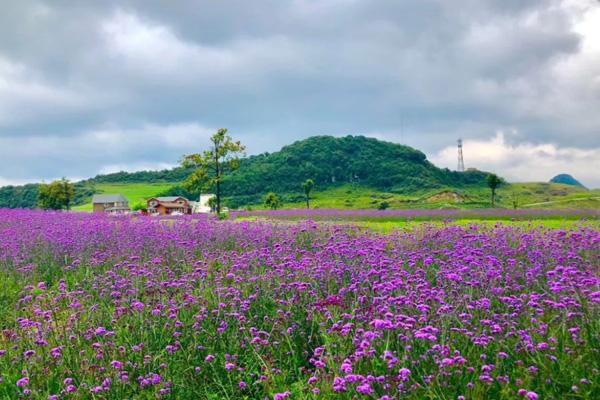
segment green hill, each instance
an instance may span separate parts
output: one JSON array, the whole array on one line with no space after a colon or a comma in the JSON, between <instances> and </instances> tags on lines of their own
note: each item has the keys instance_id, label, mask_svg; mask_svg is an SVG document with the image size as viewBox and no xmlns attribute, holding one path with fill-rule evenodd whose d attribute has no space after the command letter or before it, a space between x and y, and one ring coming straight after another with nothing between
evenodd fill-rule
<instances>
[{"instance_id":1,"label":"green hill","mask_svg":"<svg viewBox=\"0 0 600 400\"><path fill-rule=\"evenodd\" d=\"M316 136L291 144L272 154L267 153L246 158L242 161L240 169L225 182L224 189L231 207L235 207L260 202L265 193L272 191L284 196L285 200L292 201L300 195L301 183L307 179L313 179L318 190L337 188L349 184L375 190L407 195L419 191L449 187L462 188L485 185L485 173L478 171L471 171L462 173L438 168L427 160L425 154L410 147L361 136L349 136L338 138L327 136Z\"/></svg>"},{"instance_id":2,"label":"green hill","mask_svg":"<svg viewBox=\"0 0 600 400\"><path fill-rule=\"evenodd\" d=\"M410 147L361 136L349 136L338 138L327 136L315 136L284 147L279 151L247 157L241 160L241 168L224 181L225 204L231 208L260 207L265 193L273 191L281 197L286 207L303 207L301 183L309 178L315 181L313 206L323 208L376 208L388 206L392 208L470 208L489 206L489 191L485 183L486 172L476 171L458 172L439 168L428 161L424 153ZM75 210L91 211L91 196L95 193L123 193L132 205L156 195L183 195L193 198L198 194L186 192L180 185L191 171L180 168L159 171L123 172L98 176L76 183ZM586 190L577 186L548 183L506 184L498 189L498 204L503 207L587 207L599 207L600 193ZM35 207L38 184L0 188L0 207Z\"/></svg>"}]
</instances>

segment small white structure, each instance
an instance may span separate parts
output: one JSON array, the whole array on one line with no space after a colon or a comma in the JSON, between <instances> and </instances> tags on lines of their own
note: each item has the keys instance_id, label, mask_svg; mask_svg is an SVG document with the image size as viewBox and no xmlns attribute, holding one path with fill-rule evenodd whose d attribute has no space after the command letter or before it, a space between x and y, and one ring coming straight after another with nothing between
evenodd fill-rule
<instances>
[{"instance_id":1,"label":"small white structure","mask_svg":"<svg viewBox=\"0 0 600 400\"><path fill-rule=\"evenodd\" d=\"M215 194L201 194L199 197L199 201L195 202L190 202L190 206L192 207L192 214L205 213L210 213L216 211L209 204L211 199L215 198Z\"/></svg>"}]
</instances>

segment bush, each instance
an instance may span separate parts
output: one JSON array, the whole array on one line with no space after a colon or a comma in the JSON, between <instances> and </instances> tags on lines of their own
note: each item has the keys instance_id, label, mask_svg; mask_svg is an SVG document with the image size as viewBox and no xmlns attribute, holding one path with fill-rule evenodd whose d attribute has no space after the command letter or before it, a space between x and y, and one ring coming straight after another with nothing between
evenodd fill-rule
<instances>
[{"instance_id":1,"label":"bush","mask_svg":"<svg viewBox=\"0 0 600 400\"><path fill-rule=\"evenodd\" d=\"M377 208L380 210L385 210L389 208L390 206L390 204L386 201L384 201L380 203Z\"/></svg>"}]
</instances>

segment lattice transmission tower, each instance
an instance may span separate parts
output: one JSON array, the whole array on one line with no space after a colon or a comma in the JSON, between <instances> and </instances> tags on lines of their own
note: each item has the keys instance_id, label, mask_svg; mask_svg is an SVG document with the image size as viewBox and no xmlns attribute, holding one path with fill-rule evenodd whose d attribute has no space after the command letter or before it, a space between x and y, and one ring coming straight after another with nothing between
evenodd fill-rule
<instances>
[{"instance_id":1,"label":"lattice transmission tower","mask_svg":"<svg viewBox=\"0 0 600 400\"><path fill-rule=\"evenodd\" d=\"M465 170L463 155L463 144L462 139L458 139L457 144L458 142L458 166L457 170L460 172L464 172Z\"/></svg>"}]
</instances>

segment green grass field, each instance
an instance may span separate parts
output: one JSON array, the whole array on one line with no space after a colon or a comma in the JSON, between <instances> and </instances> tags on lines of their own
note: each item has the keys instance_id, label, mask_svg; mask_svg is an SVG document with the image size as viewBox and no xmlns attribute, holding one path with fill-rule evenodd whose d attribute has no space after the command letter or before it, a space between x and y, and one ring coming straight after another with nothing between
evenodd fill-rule
<instances>
[{"instance_id":1,"label":"green grass field","mask_svg":"<svg viewBox=\"0 0 600 400\"><path fill-rule=\"evenodd\" d=\"M424 190L408 194L402 194L383 192L361 186L346 185L321 191L317 187L311 194L311 208L352 209L376 209L384 202L388 204L390 209L407 209L411 208L430 209L450 208L461 209L485 208L490 206L490 191L486 188ZM543 183L516 183L499 187L497 195L497 206L504 208L513 208L513 202L517 203L517 208L583 208L596 209L600 208L600 190L590 191L567 185ZM177 183L125 183L121 184L96 184L97 192L106 194L121 193L129 200L130 206L139 203L168 189ZM304 201L286 202L281 208L288 209L305 207ZM88 212L92 210L91 198L87 204L75 206L72 210ZM249 207L256 210L266 208L261 204L256 204Z\"/></svg>"},{"instance_id":2,"label":"green grass field","mask_svg":"<svg viewBox=\"0 0 600 400\"><path fill-rule=\"evenodd\" d=\"M407 195L382 192L363 187L347 185L322 191L315 190L311 195L311 208L359 209L376 209L384 202L388 203L390 209L425 208L437 209L442 208L468 209L473 208L485 208L490 206L490 190L486 188L471 188L462 190L448 189L425 190ZM600 208L600 190L590 191L569 185L542 183L517 183L503 186L497 190L497 206L504 208L513 208L516 201L517 208L588 208L595 209ZM306 205L302 202L283 203L283 209L302 208Z\"/></svg>"},{"instance_id":3,"label":"green grass field","mask_svg":"<svg viewBox=\"0 0 600 400\"><path fill-rule=\"evenodd\" d=\"M600 229L600 220L587 220L553 217L543 219L539 218L528 220L514 220L498 218L496 219L478 219L472 218L447 221L437 220L433 219L429 220L410 220L394 218L386 219L368 219L370 218L347 220L320 220L319 223L330 224L343 224L362 227L381 233L390 233L395 231L412 230L421 226L433 226L437 228L441 228L447 226L461 226L466 227L474 225L477 226L495 227L501 225L523 228L527 229L544 228L566 230L575 229L581 227L590 227L596 229ZM277 221L281 223L295 223L297 220L279 220L253 216L251 217L238 217L236 221L241 222L245 221L262 220Z\"/></svg>"},{"instance_id":4,"label":"green grass field","mask_svg":"<svg viewBox=\"0 0 600 400\"><path fill-rule=\"evenodd\" d=\"M98 184L95 187L99 194L123 194L129 202L130 207L132 207L138 203L145 203L146 199L150 197L155 196L173 186L173 183L158 183L154 184L140 183L129 183L125 184ZM91 200L87 203L73 207L73 211L91 212L93 208Z\"/></svg>"}]
</instances>

